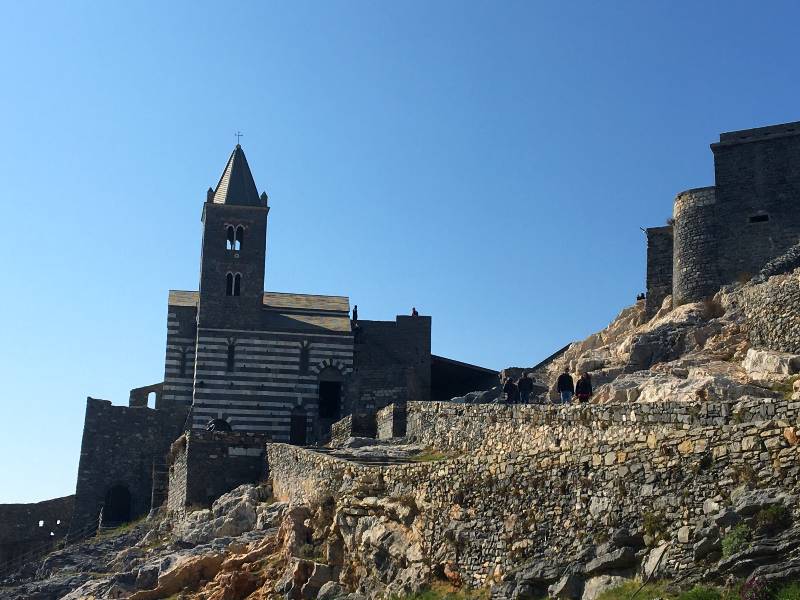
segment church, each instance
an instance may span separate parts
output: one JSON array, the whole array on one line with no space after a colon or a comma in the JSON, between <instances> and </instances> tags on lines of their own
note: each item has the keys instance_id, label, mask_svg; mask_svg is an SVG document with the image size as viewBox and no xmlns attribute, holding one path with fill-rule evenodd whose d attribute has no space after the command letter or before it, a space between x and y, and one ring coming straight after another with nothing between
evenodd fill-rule
<instances>
[{"instance_id":1,"label":"church","mask_svg":"<svg viewBox=\"0 0 800 600\"><path fill-rule=\"evenodd\" d=\"M71 530L102 521L119 522L134 518L164 504L176 440L199 439L207 432L221 432L212 438L217 447L206 456L252 456L257 463L265 440L304 445L323 445L330 439L332 426L345 417L354 423L374 421L376 412L390 404L403 405L409 401L443 400L496 385L498 372L431 354L432 317L418 314L399 316L390 321L358 320L347 297L265 291L265 276L269 198L265 192L259 193L242 147L236 144L215 187L209 189L202 205L202 237L199 290L170 290L168 297L164 381L131 390L128 406L117 406L106 400L88 398ZM215 467L212 460L192 473L204 478L202 498L208 500L232 487L240 476ZM237 445L226 448L224 439L236 440Z\"/></svg>"}]
</instances>

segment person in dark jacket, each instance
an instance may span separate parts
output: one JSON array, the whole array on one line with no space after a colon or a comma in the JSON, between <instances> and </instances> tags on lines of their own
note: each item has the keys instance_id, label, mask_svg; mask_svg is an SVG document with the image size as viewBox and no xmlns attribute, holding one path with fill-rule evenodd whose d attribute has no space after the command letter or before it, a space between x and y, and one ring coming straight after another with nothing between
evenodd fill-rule
<instances>
[{"instance_id":1,"label":"person in dark jacket","mask_svg":"<svg viewBox=\"0 0 800 600\"><path fill-rule=\"evenodd\" d=\"M560 396L561 403L569 403L571 400L575 390L573 379L568 370L568 367L565 366L563 373L559 377L557 381L557 390Z\"/></svg>"},{"instance_id":2,"label":"person in dark jacket","mask_svg":"<svg viewBox=\"0 0 800 600\"><path fill-rule=\"evenodd\" d=\"M517 383L517 387L519 392L520 398L520 402L523 404L528 404L530 400L530 395L533 389L533 381L528 377L527 373L523 371L523 372Z\"/></svg>"},{"instance_id":3,"label":"person in dark jacket","mask_svg":"<svg viewBox=\"0 0 800 600\"><path fill-rule=\"evenodd\" d=\"M506 397L506 403L511 404L515 404L517 401L518 392L518 388L513 379L509 377L503 387L503 391Z\"/></svg>"},{"instance_id":4,"label":"person in dark jacket","mask_svg":"<svg viewBox=\"0 0 800 600\"><path fill-rule=\"evenodd\" d=\"M587 402L591 397L593 393L591 379L588 373L583 372L578 380L575 391L577 397L580 402Z\"/></svg>"}]
</instances>

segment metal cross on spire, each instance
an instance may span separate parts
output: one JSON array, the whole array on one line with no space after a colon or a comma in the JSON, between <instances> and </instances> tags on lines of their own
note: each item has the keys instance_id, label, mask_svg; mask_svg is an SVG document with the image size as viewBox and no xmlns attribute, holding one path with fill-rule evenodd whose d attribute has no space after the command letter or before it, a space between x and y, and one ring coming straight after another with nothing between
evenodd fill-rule
<instances>
[{"instance_id":1,"label":"metal cross on spire","mask_svg":"<svg viewBox=\"0 0 800 600\"><path fill-rule=\"evenodd\" d=\"M238 146L240 142L240 138L244 135L239 131L237 131L235 135L237 138L237 144Z\"/></svg>"}]
</instances>

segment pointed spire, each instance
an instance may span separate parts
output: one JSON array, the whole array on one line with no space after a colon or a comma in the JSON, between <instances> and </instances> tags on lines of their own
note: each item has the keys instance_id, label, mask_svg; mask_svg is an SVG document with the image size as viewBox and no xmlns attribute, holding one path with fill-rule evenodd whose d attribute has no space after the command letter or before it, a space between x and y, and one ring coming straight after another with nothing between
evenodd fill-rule
<instances>
[{"instance_id":1,"label":"pointed spire","mask_svg":"<svg viewBox=\"0 0 800 600\"><path fill-rule=\"evenodd\" d=\"M241 146L237 144L230 157L214 192L212 202L218 204L254 206L265 206L264 201L260 198L244 153Z\"/></svg>"}]
</instances>

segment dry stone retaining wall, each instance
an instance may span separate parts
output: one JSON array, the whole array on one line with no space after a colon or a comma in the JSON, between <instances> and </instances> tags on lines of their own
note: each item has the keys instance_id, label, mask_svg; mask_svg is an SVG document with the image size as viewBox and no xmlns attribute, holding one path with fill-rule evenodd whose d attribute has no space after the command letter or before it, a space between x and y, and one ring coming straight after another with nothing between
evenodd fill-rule
<instances>
[{"instance_id":1,"label":"dry stone retaining wall","mask_svg":"<svg viewBox=\"0 0 800 600\"><path fill-rule=\"evenodd\" d=\"M724 508L737 488L779 487L793 493L800 477L800 448L797 444L797 403L777 406L786 412L764 419L753 405L725 424L687 424L686 430L654 422L648 431L634 426L610 436L587 437L577 444L565 437L537 447L521 447L505 433L480 453L468 453L450 460L383 466L369 466L283 444L268 444L269 461L276 497L297 502L317 502L328 496L339 499L357 488L374 488L377 495L414 500L420 512L415 528L422 530L427 556L452 564L465 580L476 585L534 559L564 566L612 527L624 526L642 531L645 521L659 530L650 532L675 543L663 562L664 573L674 575L693 564L694 529L702 519ZM611 413L630 411L630 406L603 407ZM458 430L464 423L450 420L449 427Z\"/></svg>"},{"instance_id":2,"label":"dry stone retaining wall","mask_svg":"<svg viewBox=\"0 0 800 600\"><path fill-rule=\"evenodd\" d=\"M800 272L796 271L786 276L774 277L765 282L744 290L744 308L750 327L750 342L754 347L794 353L800 353Z\"/></svg>"}]
</instances>

